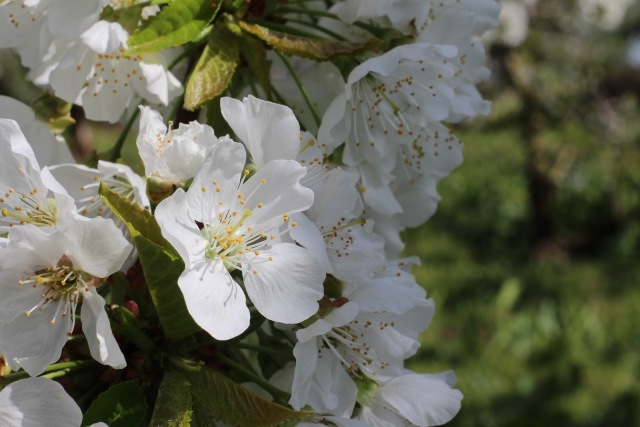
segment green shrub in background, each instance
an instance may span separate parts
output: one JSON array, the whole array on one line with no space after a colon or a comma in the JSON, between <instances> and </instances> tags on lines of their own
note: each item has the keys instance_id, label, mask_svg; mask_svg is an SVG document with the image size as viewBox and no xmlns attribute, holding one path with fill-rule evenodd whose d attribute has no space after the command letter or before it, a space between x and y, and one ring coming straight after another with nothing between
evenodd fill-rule
<instances>
[{"instance_id":1,"label":"green shrub in background","mask_svg":"<svg viewBox=\"0 0 640 427\"><path fill-rule=\"evenodd\" d=\"M540 1L530 9L530 32L523 45L513 49L497 42L492 51L494 78L485 89L493 93L494 113L485 121L459 133L465 143L465 163L438 187L443 198L437 213L424 227L410 234L407 253L418 253L425 262L415 272L440 309L424 338L424 345L410 364L412 369L430 371L455 367L465 399L460 413L451 426L640 426L640 334L637 324L640 308L640 72L623 65L625 45L633 31L640 31L640 6L633 6L619 30L607 33L581 21L575 2Z\"/></svg>"}]
</instances>

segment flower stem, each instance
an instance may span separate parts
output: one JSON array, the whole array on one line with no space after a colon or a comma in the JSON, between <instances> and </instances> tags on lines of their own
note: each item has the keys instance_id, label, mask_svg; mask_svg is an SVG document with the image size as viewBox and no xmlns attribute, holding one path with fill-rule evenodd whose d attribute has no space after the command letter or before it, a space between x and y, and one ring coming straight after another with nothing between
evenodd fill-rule
<instances>
[{"instance_id":1,"label":"flower stem","mask_svg":"<svg viewBox=\"0 0 640 427\"><path fill-rule=\"evenodd\" d=\"M179 370L185 372L199 372L203 366L202 362L197 363L189 361L180 357L171 354L167 354L166 357L169 362L175 367Z\"/></svg>"},{"instance_id":2,"label":"flower stem","mask_svg":"<svg viewBox=\"0 0 640 427\"><path fill-rule=\"evenodd\" d=\"M284 402L288 401L290 395L274 386L265 379L231 359L221 354L217 354L216 358L223 362L230 367L237 373L244 377L246 379L254 382L272 395L277 401Z\"/></svg>"},{"instance_id":3,"label":"flower stem","mask_svg":"<svg viewBox=\"0 0 640 427\"><path fill-rule=\"evenodd\" d=\"M341 20L337 15L333 13L315 9L309 8L300 7L300 8L286 6L282 6L278 8L278 12L289 13L305 14L309 15L330 18L336 20Z\"/></svg>"},{"instance_id":4,"label":"flower stem","mask_svg":"<svg viewBox=\"0 0 640 427\"><path fill-rule=\"evenodd\" d=\"M293 353L289 352L264 346L245 343L237 343L232 345L234 348L250 350L264 353L269 354L276 356L283 356L290 357Z\"/></svg>"},{"instance_id":5,"label":"flower stem","mask_svg":"<svg viewBox=\"0 0 640 427\"><path fill-rule=\"evenodd\" d=\"M136 106L133 113L125 125L119 136L117 141L111 151L109 161L116 162L121 156L121 151L127 137L140 112L139 108Z\"/></svg>"},{"instance_id":6,"label":"flower stem","mask_svg":"<svg viewBox=\"0 0 640 427\"><path fill-rule=\"evenodd\" d=\"M96 361L92 359L88 360L82 360L65 362L49 365L40 376L47 378L54 378L66 375L68 373L83 369L89 366L97 365ZM22 379L30 377L30 376L26 371L22 370L23 371L16 372L0 377L0 384L7 384Z\"/></svg>"},{"instance_id":7,"label":"flower stem","mask_svg":"<svg viewBox=\"0 0 640 427\"><path fill-rule=\"evenodd\" d=\"M300 80L296 72L287 57L282 54L276 50L274 50L281 60L292 76L302 95L310 111L317 126L320 126L321 120L316 108L311 99L306 89Z\"/></svg>"},{"instance_id":8,"label":"flower stem","mask_svg":"<svg viewBox=\"0 0 640 427\"><path fill-rule=\"evenodd\" d=\"M343 41L347 41L344 37L340 35L335 32L323 27L318 26L315 24L308 21L297 19L287 18L288 23L289 22L301 24L325 33L326 34L338 40Z\"/></svg>"},{"instance_id":9,"label":"flower stem","mask_svg":"<svg viewBox=\"0 0 640 427\"><path fill-rule=\"evenodd\" d=\"M322 40L322 38L317 35L307 31L292 27L271 22L261 22L260 25L270 29L290 34L305 37L314 40Z\"/></svg>"}]
</instances>

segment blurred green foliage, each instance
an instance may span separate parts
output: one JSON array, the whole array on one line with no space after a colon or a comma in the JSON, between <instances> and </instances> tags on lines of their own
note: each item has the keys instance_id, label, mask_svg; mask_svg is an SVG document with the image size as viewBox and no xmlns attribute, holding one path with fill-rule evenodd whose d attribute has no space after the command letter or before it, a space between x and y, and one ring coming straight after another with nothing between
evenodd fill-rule
<instances>
[{"instance_id":1,"label":"blurred green foliage","mask_svg":"<svg viewBox=\"0 0 640 427\"><path fill-rule=\"evenodd\" d=\"M616 31L606 32L582 21L573 2L541 1L530 9L530 34L522 46L513 48L495 43L491 50L494 76L484 91L495 102L492 116L459 133L465 143L465 163L442 182L438 190L443 198L437 214L423 227L407 234L407 254L419 254L424 264L415 270L419 282L427 289L439 309L417 355L409 363L410 368L428 373L454 368L465 397L460 414L449 425L460 426L640 426L640 334L635 323L640 315L640 83L640 71L626 67L622 61L626 41L634 30L640 31L640 5L629 10L625 23Z\"/></svg>"}]
</instances>

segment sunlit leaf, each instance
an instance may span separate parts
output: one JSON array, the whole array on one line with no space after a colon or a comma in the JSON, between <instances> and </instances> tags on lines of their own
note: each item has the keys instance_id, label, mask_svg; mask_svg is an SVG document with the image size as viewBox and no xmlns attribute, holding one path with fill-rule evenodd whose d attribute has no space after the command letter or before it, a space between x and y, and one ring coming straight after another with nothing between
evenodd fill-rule
<instances>
[{"instance_id":1,"label":"sunlit leaf","mask_svg":"<svg viewBox=\"0 0 640 427\"><path fill-rule=\"evenodd\" d=\"M222 2L218 2L218 6L212 9L212 2L207 0L181 0L172 2L162 9L157 15L150 18L127 40L128 48L127 54L136 54L146 52L156 52L171 47L179 46L196 39L205 28L213 19L219 10Z\"/></svg>"},{"instance_id":2,"label":"sunlit leaf","mask_svg":"<svg viewBox=\"0 0 640 427\"><path fill-rule=\"evenodd\" d=\"M185 109L193 111L222 93L229 85L238 64L240 51L238 43L238 38L223 25L219 25L214 27L209 36L208 41L186 85L184 103Z\"/></svg>"}]
</instances>

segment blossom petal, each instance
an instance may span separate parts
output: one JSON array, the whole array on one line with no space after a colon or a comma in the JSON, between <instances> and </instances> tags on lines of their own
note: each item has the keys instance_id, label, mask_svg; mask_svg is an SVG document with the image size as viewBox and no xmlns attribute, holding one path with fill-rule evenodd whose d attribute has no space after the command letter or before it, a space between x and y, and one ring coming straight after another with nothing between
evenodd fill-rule
<instances>
[{"instance_id":1,"label":"blossom petal","mask_svg":"<svg viewBox=\"0 0 640 427\"><path fill-rule=\"evenodd\" d=\"M444 424L451 420L458 412L461 406L462 394L459 390L453 389L445 382L434 376L426 374L408 374L392 379L378 390L381 399L412 423L419 426L432 426Z\"/></svg>"},{"instance_id":2,"label":"blossom petal","mask_svg":"<svg viewBox=\"0 0 640 427\"><path fill-rule=\"evenodd\" d=\"M155 217L160 227L164 238L168 240L177 251L185 263L188 268L203 259L205 250L207 246L207 241L203 238L201 233L188 208L187 195L182 189L178 189L172 196L162 201L156 208L155 213Z\"/></svg>"},{"instance_id":3,"label":"blossom petal","mask_svg":"<svg viewBox=\"0 0 640 427\"><path fill-rule=\"evenodd\" d=\"M48 365L57 361L60 357L62 349L67 339L67 333L69 329L69 315L62 321L58 321L51 325L50 320L54 318L56 311L56 304L51 304L40 310L36 310L29 316L22 316L17 318L12 322L5 324L0 323L0 340L5 358L14 371L21 367L32 376L40 375Z\"/></svg>"},{"instance_id":4,"label":"blossom petal","mask_svg":"<svg viewBox=\"0 0 640 427\"><path fill-rule=\"evenodd\" d=\"M126 365L126 361L113 335L107 314L104 307L105 303L104 299L100 296L94 288L89 288L89 290L82 292L83 296L83 301L81 313L82 325L83 331L86 337L92 357L99 362L117 369L123 369Z\"/></svg>"},{"instance_id":5,"label":"blossom petal","mask_svg":"<svg viewBox=\"0 0 640 427\"><path fill-rule=\"evenodd\" d=\"M77 220L65 225L65 229L69 242L69 248L67 253L74 266L85 272L97 277L104 278L119 270L131 252L132 246L123 236L121 231L116 227L112 220L98 217L87 220Z\"/></svg>"},{"instance_id":6,"label":"blossom petal","mask_svg":"<svg viewBox=\"0 0 640 427\"><path fill-rule=\"evenodd\" d=\"M6 386L0 393L0 425L7 427L19 426L24 427L39 427L43 426L58 427L80 426L82 419L82 412L73 399L68 395L60 384L54 381L42 378L30 378L17 381Z\"/></svg>"},{"instance_id":7,"label":"blossom petal","mask_svg":"<svg viewBox=\"0 0 640 427\"><path fill-rule=\"evenodd\" d=\"M249 325L250 314L246 304L245 296L241 288L234 280L221 262L203 261L186 270L177 281L184 296L187 309L197 324L218 340L226 340L236 337L246 330Z\"/></svg>"},{"instance_id":8,"label":"blossom petal","mask_svg":"<svg viewBox=\"0 0 640 427\"><path fill-rule=\"evenodd\" d=\"M242 191L247 194L245 207L253 212L246 222L247 225L255 225L278 219L284 214L290 214L308 209L312 205L314 198L313 191L301 185L299 180L306 174L306 169L294 160L274 160L263 167L242 186Z\"/></svg>"},{"instance_id":9,"label":"blossom petal","mask_svg":"<svg viewBox=\"0 0 640 427\"><path fill-rule=\"evenodd\" d=\"M248 294L255 307L267 318L274 321L291 324L301 322L317 312L319 306L317 301L323 297L323 283L325 276L325 270L313 254L306 249L290 243L282 243L260 253L250 265L243 266L245 286Z\"/></svg>"},{"instance_id":10,"label":"blossom petal","mask_svg":"<svg viewBox=\"0 0 640 427\"><path fill-rule=\"evenodd\" d=\"M292 110L286 106L262 100L249 96L241 101L226 97L221 99L221 110L224 117L238 137L246 145L254 164L259 169L271 161L278 159L290 160L295 159L300 148L300 126Z\"/></svg>"}]
</instances>

